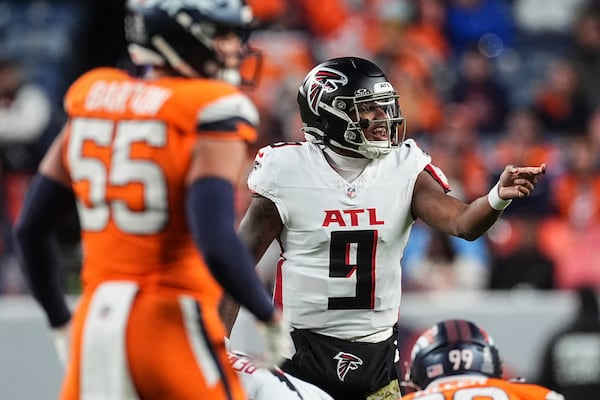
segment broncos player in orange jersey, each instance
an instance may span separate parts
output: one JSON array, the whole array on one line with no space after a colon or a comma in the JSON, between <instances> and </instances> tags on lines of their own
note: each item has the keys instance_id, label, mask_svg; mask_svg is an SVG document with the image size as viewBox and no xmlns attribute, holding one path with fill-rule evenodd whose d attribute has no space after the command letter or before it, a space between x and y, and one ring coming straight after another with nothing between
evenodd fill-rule
<instances>
[{"instance_id":1,"label":"broncos player in orange jersey","mask_svg":"<svg viewBox=\"0 0 600 400\"><path fill-rule=\"evenodd\" d=\"M563 396L544 387L515 380L508 381L502 379L502 361L491 337L482 329L469 320L446 320L437 323L423 333L416 341L411 352L411 360L407 368L405 386L418 390L402 397L402 400L445 400L462 399L466 400L477 399L502 400L564 400Z\"/></svg>"},{"instance_id":2,"label":"broncos player in orange jersey","mask_svg":"<svg viewBox=\"0 0 600 400\"><path fill-rule=\"evenodd\" d=\"M236 70L246 50L252 11L240 0L172 0L168 1L130 1L125 25L131 58L145 73L137 77L115 68L97 68L86 73L70 86L63 103L70 119L46 155L32 184L15 229L18 251L33 294L43 308L56 339L58 354L68 360L60 399L244 399L246 395L228 360L218 306L224 289L267 325L271 340L280 332L280 315L254 271L252 259L235 232L234 185L239 182L247 161L247 144L257 138L258 113L251 101L234 85L224 80L225 76L239 82ZM83 258L82 274L83 292L73 316L65 300L57 270L58 259L51 253L50 234L75 199L81 227Z\"/></svg>"}]
</instances>

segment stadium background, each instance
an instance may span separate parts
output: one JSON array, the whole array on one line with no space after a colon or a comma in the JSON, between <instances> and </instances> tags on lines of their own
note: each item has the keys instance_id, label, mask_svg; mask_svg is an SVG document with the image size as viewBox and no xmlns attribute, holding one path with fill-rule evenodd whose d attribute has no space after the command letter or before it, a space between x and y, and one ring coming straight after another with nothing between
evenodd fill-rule
<instances>
[{"instance_id":1,"label":"stadium background","mask_svg":"<svg viewBox=\"0 0 600 400\"><path fill-rule=\"evenodd\" d=\"M251 94L261 113L260 139L256 147L279 140L302 140L295 101L298 84L312 65L330 57L352 55L373 59L386 70L401 96L402 110L407 119L408 135L417 139L449 177L454 195L468 201L487 192L505 163L533 165L547 161L549 171L533 197L524 202L514 202L496 226L483 239L469 243L434 234L417 224L404 258L404 293L401 318L408 339L412 333L443 318L470 318L490 331L505 356L509 373L535 379L545 341L575 316L576 303L574 290L584 284L600 289L600 21L599 1L589 0L252 0L260 24L251 42L265 53L262 81ZM34 159L43 153L63 122L62 95L76 76L93 67L112 65L130 69L122 26L124 0L1 0L0 5L0 59L15 59L27 78L41 87L55 109L35 143L22 143L0 138L2 227L0 261L0 399L55 398L61 374L40 312L29 296L11 248L9 232L33 171L31 164L14 162L25 147ZM76 216L64 223L60 238L66 281L75 301L78 290L79 258ZM250 350L258 348L249 322L243 317L234 341ZM237 199L240 215L248 202L247 192L242 185ZM273 280L266 266L261 272L266 282Z\"/></svg>"}]
</instances>

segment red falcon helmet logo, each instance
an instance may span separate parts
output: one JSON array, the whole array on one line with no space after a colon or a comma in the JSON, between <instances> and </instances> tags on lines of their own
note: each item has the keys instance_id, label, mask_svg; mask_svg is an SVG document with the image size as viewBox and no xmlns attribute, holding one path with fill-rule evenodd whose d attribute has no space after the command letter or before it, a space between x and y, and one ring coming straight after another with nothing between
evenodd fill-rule
<instances>
[{"instance_id":1,"label":"red falcon helmet logo","mask_svg":"<svg viewBox=\"0 0 600 400\"><path fill-rule=\"evenodd\" d=\"M318 105L321 100L323 93L331 93L335 91L339 88L339 85L344 86L348 83L348 78L343 74L333 69L326 67L320 67L312 72L307 78L305 87L307 88L306 98L307 97L309 107L315 115L320 115L318 111Z\"/></svg>"},{"instance_id":2,"label":"red falcon helmet logo","mask_svg":"<svg viewBox=\"0 0 600 400\"><path fill-rule=\"evenodd\" d=\"M363 363L362 359L352 354L343 352L339 352L333 359L338 360L337 365L337 375L339 379L343 382L347 374L351 370L355 370L359 368Z\"/></svg>"}]
</instances>

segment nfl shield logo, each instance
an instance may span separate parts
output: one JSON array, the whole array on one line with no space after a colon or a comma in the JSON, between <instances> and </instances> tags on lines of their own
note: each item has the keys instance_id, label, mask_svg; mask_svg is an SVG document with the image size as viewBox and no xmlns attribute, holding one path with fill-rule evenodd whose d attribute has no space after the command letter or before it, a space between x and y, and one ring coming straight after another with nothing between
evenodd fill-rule
<instances>
[{"instance_id":1,"label":"nfl shield logo","mask_svg":"<svg viewBox=\"0 0 600 400\"><path fill-rule=\"evenodd\" d=\"M346 193L348 198L353 199L356 197L356 189L353 187L348 187Z\"/></svg>"}]
</instances>

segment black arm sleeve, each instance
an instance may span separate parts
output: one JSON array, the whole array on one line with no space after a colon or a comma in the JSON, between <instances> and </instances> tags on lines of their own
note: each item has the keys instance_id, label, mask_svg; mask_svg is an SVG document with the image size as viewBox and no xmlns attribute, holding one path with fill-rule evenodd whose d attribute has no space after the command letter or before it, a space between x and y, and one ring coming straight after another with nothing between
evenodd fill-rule
<instances>
[{"instance_id":1,"label":"black arm sleeve","mask_svg":"<svg viewBox=\"0 0 600 400\"><path fill-rule=\"evenodd\" d=\"M13 231L17 254L25 276L33 295L43 308L52 327L61 326L70 320L71 314L66 302L64 283L58 268L58 258L52 238L53 231L61 222L74 206L74 196L71 190L63 185L41 174L37 174L32 180L20 214Z\"/></svg>"},{"instance_id":2,"label":"black arm sleeve","mask_svg":"<svg viewBox=\"0 0 600 400\"><path fill-rule=\"evenodd\" d=\"M189 187L186 199L186 208L188 223L196 243L200 249L209 268L214 277L229 295L246 308L262 321L268 321L272 319L274 309L270 297L259 278L254 268L254 264L248 250L235 232L235 214L233 186L221 178L199 178Z\"/></svg>"}]
</instances>

